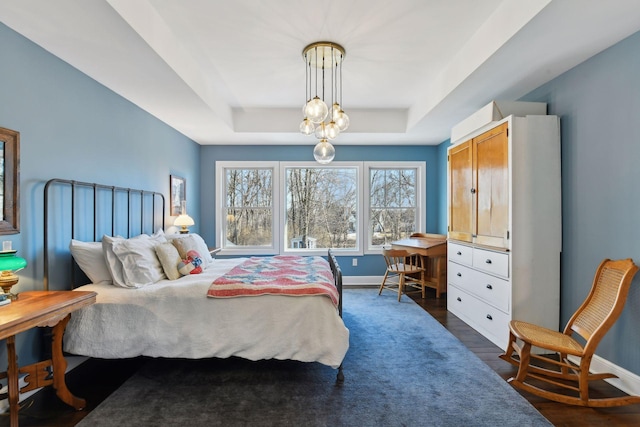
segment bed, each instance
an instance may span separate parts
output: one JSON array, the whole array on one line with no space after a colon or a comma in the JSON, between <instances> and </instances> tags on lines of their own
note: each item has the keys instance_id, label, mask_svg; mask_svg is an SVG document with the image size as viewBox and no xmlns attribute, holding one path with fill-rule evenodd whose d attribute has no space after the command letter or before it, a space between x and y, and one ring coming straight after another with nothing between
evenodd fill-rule
<instances>
[{"instance_id":1,"label":"bed","mask_svg":"<svg viewBox=\"0 0 640 427\"><path fill-rule=\"evenodd\" d=\"M139 356L194 359L239 357L251 360L274 359L321 363L338 370L338 380L343 381L342 362L349 347L349 332L342 320L342 273L334 255L329 251L326 257L262 257L217 259L211 256L203 239L196 234L172 235L164 233L164 196L160 193L75 181L54 179L47 182L44 192L45 246L44 255L45 289L57 288L71 281L71 289L97 292L96 304L73 313L65 331L64 350L70 354L109 359L130 358ZM177 278L159 249L182 248L177 268L181 274ZM272 277L279 266L284 266L286 286L274 283ZM121 270L112 267L114 254L122 264ZM241 276L252 283L240 285L238 281ZM323 278L330 278L330 284L320 283ZM69 251L60 250L66 241ZM250 287L249 291L240 291L240 287ZM198 274L188 274L198 268Z\"/></svg>"}]
</instances>

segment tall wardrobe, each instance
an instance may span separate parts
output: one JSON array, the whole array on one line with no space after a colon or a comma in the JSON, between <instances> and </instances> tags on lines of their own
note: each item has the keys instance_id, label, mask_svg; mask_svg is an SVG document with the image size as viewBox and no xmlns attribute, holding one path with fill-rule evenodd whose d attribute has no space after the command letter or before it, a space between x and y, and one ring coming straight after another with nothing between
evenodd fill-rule
<instances>
[{"instance_id":1,"label":"tall wardrobe","mask_svg":"<svg viewBox=\"0 0 640 427\"><path fill-rule=\"evenodd\" d=\"M561 213L560 124L559 117L546 114L546 105L542 103L492 102L452 129L451 145L448 150L448 225L447 306L449 310L501 348L506 348L509 330L508 324L511 319L523 320L553 329L559 330L560 268L560 255L562 247Z\"/></svg>"}]
</instances>

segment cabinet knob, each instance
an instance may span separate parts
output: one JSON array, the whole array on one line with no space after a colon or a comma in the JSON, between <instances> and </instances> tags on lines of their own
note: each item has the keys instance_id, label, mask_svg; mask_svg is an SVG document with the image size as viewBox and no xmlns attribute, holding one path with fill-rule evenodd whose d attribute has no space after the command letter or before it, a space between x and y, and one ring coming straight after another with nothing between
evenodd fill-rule
<instances>
[{"instance_id":1,"label":"cabinet knob","mask_svg":"<svg viewBox=\"0 0 640 427\"><path fill-rule=\"evenodd\" d=\"M459 271L457 274L458 277L461 277L462 275Z\"/></svg>"},{"instance_id":2,"label":"cabinet knob","mask_svg":"<svg viewBox=\"0 0 640 427\"><path fill-rule=\"evenodd\" d=\"M493 289L491 284L488 284L487 283L486 288L491 290L492 289Z\"/></svg>"},{"instance_id":3,"label":"cabinet knob","mask_svg":"<svg viewBox=\"0 0 640 427\"><path fill-rule=\"evenodd\" d=\"M489 314L487 314L486 317L488 320L492 320L492 316Z\"/></svg>"},{"instance_id":4,"label":"cabinet knob","mask_svg":"<svg viewBox=\"0 0 640 427\"><path fill-rule=\"evenodd\" d=\"M459 250L457 253L458 256L461 256L462 254Z\"/></svg>"},{"instance_id":5,"label":"cabinet knob","mask_svg":"<svg viewBox=\"0 0 640 427\"><path fill-rule=\"evenodd\" d=\"M476 192L476 189L475 188L471 188L470 192L473 194L477 193Z\"/></svg>"},{"instance_id":6,"label":"cabinet knob","mask_svg":"<svg viewBox=\"0 0 640 427\"><path fill-rule=\"evenodd\" d=\"M485 263L488 264L492 264L492 263L491 259L486 259Z\"/></svg>"},{"instance_id":7,"label":"cabinet knob","mask_svg":"<svg viewBox=\"0 0 640 427\"><path fill-rule=\"evenodd\" d=\"M457 301L460 302L462 301L460 297L457 297Z\"/></svg>"}]
</instances>

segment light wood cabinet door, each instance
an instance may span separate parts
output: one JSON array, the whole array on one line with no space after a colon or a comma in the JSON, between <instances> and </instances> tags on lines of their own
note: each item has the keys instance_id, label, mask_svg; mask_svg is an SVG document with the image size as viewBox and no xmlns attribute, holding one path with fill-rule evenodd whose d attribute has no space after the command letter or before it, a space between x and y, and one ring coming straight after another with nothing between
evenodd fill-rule
<instances>
[{"instance_id":1,"label":"light wood cabinet door","mask_svg":"<svg viewBox=\"0 0 640 427\"><path fill-rule=\"evenodd\" d=\"M508 145L507 122L486 132L473 139L473 184L475 200L474 219L474 229L476 237L475 243L497 247L507 247L507 242L509 227L509 184Z\"/></svg>"},{"instance_id":2,"label":"light wood cabinet door","mask_svg":"<svg viewBox=\"0 0 640 427\"><path fill-rule=\"evenodd\" d=\"M473 154L472 141L470 140L453 147L449 150L449 221L448 237L451 239L472 242L474 231L474 223L472 213L474 207L473 188Z\"/></svg>"}]
</instances>

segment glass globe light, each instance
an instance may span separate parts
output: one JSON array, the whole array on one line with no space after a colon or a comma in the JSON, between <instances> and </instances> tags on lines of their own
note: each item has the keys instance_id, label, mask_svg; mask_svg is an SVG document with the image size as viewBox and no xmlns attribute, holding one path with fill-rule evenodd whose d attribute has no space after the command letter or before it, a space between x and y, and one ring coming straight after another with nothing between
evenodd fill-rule
<instances>
[{"instance_id":1,"label":"glass globe light","mask_svg":"<svg viewBox=\"0 0 640 427\"><path fill-rule=\"evenodd\" d=\"M328 108L326 104L320 98L316 96L310 101L306 104L305 111L305 116L314 123L320 123L324 121L328 114Z\"/></svg>"},{"instance_id":2,"label":"glass globe light","mask_svg":"<svg viewBox=\"0 0 640 427\"><path fill-rule=\"evenodd\" d=\"M338 115L341 110L341 108L339 104L338 103L334 103L332 106L331 116L332 120L336 121L335 120L338 116Z\"/></svg>"},{"instance_id":3,"label":"glass globe light","mask_svg":"<svg viewBox=\"0 0 640 427\"><path fill-rule=\"evenodd\" d=\"M335 155L335 150L334 146L325 139L322 139L315 147L313 153L316 161L321 164L328 164L334 159Z\"/></svg>"},{"instance_id":4,"label":"glass globe light","mask_svg":"<svg viewBox=\"0 0 640 427\"><path fill-rule=\"evenodd\" d=\"M321 140L323 139L327 139L327 130L326 126L324 122L321 122L315 129L315 136L316 138Z\"/></svg>"},{"instance_id":5,"label":"glass globe light","mask_svg":"<svg viewBox=\"0 0 640 427\"><path fill-rule=\"evenodd\" d=\"M339 134L340 130L337 124L332 120L326 127L326 135L328 139L332 139L336 138Z\"/></svg>"},{"instance_id":6,"label":"glass globe light","mask_svg":"<svg viewBox=\"0 0 640 427\"><path fill-rule=\"evenodd\" d=\"M337 116L338 117L334 116L334 120L341 132L347 129L349 125L349 118L347 114L342 110L341 109L337 115Z\"/></svg>"},{"instance_id":7,"label":"glass globe light","mask_svg":"<svg viewBox=\"0 0 640 427\"><path fill-rule=\"evenodd\" d=\"M300 124L300 132L306 135L310 135L314 132L315 128L314 124L306 117L305 117L303 121Z\"/></svg>"}]
</instances>

